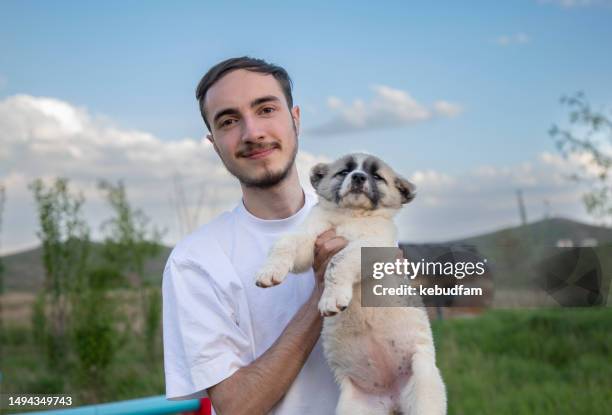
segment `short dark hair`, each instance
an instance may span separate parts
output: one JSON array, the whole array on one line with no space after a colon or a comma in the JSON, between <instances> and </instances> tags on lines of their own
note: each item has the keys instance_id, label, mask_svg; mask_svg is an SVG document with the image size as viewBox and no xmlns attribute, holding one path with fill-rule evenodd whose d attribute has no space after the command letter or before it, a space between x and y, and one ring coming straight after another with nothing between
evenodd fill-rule
<instances>
[{"instance_id":1,"label":"short dark hair","mask_svg":"<svg viewBox=\"0 0 612 415\"><path fill-rule=\"evenodd\" d=\"M289 109L293 108L292 87L292 82L286 70L279 66L268 63L264 60L244 56L242 57L232 58L222 61L211 68L201 79L196 89L196 98L198 101L201 114L204 121L209 131L212 132L211 127L206 117L204 106L205 97L208 90L218 81L229 72L240 69L244 69L248 71L272 75L279 83L287 102Z\"/></svg>"}]
</instances>

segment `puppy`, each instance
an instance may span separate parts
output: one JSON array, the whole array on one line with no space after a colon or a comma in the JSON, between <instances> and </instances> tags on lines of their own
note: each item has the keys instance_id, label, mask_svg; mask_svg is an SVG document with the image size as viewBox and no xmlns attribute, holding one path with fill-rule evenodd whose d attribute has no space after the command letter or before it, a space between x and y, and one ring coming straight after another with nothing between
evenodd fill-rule
<instances>
[{"instance_id":1,"label":"puppy","mask_svg":"<svg viewBox=\"0 0 612 415\"><path fill-rule=\"evenodd\" d=\"M313 265L313 249L317 235L330 228L335 228L336 234L348 239L348 245L332 258L326 270L324 291L319 304L320 313L326 317L322 333L325 354L341 390L336 415L414 414L419 415L446 414L446 398L445 387L435 363L435 351L428 316L422 307L361 307L360 295L361 273L360 255L362 247L396 247L397 231L392 219L402 206L415 198L415 186L397 174L381 160L371 155L358 153L348 155L330 164L319 163L312 170L310 180L319 197L319 201L297 232L281 237L271 249L268 260L256 276L256 284L261 287L269 287L281 283L289 272L302 273Z\"/></svg>"}]
</instances>

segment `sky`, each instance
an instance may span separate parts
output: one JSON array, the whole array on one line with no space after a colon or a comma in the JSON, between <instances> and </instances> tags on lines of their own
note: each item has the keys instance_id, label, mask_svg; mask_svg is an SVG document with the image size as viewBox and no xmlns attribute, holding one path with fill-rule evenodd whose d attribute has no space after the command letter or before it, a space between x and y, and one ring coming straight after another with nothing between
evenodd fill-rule
<instances>
[{"instance_id":1,"label":"sky","mask_svg":"<svg viewBox=\"0 0 612 415\"><path fill-rule=\"evenodd\" d=\"M226 173L204 137L206 133L194 96L195 86L209 67L226 58L245 55L263 58L286 68L294 81L294 103L302 108L299 167L305 187L310 166L319 161L332 160L350 151L364 151L378 155L419 187L418 197L398 215L400 239L413 242L440 241L469 236L520 223L515 191L522 190L529 221L553 215L591 222L580 199L586 188L565 178L586 162L582 159L562 160L547 132L552 124L567 125L567 109L558 102L561 96L582 90L596 108L612 108L612 0L517 0L513 1L347 2L190 2L132 1L82 2L4 1L0 6L0 181L7 189L0 252L11 252L36 245L36 213L28 183L37 178L69 177L74 191L82 191L87 199L85 214L96 238L101 236L99 225L110 213L96 187L96 179L124 180L131 201L167 231L163 240L170 245L196 225L235 205L241 196L236 181ZM177 218L177 206L186 206L190 215L189 225Z\"/></svg>"}]
</instances>

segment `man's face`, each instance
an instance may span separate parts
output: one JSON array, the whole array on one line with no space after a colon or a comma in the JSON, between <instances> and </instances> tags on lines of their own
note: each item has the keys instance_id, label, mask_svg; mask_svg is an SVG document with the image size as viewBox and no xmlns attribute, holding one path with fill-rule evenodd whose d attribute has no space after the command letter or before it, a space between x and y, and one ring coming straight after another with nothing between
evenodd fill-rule
<instances>
[{"instance_id":1,"label":"man's face","mask_svg":"<svg viewBox=\"0 0 612 415\"><path fill-rule=\"evenodd\" d=\"M227 169L246 186L264 188L273 186L282 181L289 173L293 165L297 151L297 137L299 126L299 107L289 108L280 85L272 75L263 74L242 70L236 70L227 74L213 85L207 92L204 104L205 112L212 130L208 138L212 143Z\"/></svg>"}]
</instances>

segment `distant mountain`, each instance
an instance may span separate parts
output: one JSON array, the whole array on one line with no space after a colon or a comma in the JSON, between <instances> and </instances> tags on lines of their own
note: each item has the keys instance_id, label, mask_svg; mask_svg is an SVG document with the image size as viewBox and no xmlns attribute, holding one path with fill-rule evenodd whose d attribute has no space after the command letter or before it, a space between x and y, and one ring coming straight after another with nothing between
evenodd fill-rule
<instances>
[{"instance_id":1,"label":"distant mountain","mask_svg":"<svg viewBox=\"0 0 612 415\"><path fill-rule=\"evenodd\" d=\"M524 286L526 282L532 281L535 276L540 275L540 268L544 262L570 246L577 247L594 247L593 251L601 268L609 272L612 268L612 228L595 226L560 218L551 218L516 227L508 228L476 236L435 244L402 244L405 257L415 260L425 258L429 261L455 254L461 256L460 252L472 252L479 258L486 259L493 272L493 277L497 287Z\"/></svg>"},{"instance_id":2,"label":"distant mountain","mask_svg":"<svg viewBox=\"0 0 612 415\"><path fill-rule=\"evenodd\" d=\"M36 292L42 288L44 279L44 270L42 258L42 248L38 247L33 249L9 255L2 257L4 268L4 288L5 292ZM153 281L157 280L161 281L161 277L166 261L172 248L162 246L161 252L156 258L150 259L145 263L145 275ZM90 256L94 260L100 258L101 244L97 243L92 243L91 252Z\"/></svg>"},{"instance_id":3,"label":"distant mountain","mask_svg":"<svg viewBox=\"0 0 612 415\"><path fill-rule=\"evenodd\" d=\"M571 240L576 247L587 241L591 243L595 240L600 245L612 244L612 228L595 226L560 218L551 218L520 226L448 242L452 245L469 245L475 247L481 255L491 258L498 258L503 257L506 261L519 263L524 262L527 257L536 257L545 249L555 247L560 240ZM44 276L44 270L42 262L42 252L41 247L34 249L6 256L2 258L5 268L4 281L5 291L22 291L35 292L42 287ZM172 248L163 247L160 255L146 263L146 274L152 281L161 281L164 265ZM421 252L425 252L432 246L446 244L408 244L404 246L416 256ZM99 256L100 244L93 243L92 256Z\"/></svg>"},{"instance_id":4,"label":"distant mountain","mask_svg":"<svg viewBox=\"0 0 612 415\"><path fill-rule=\"evenodd\" d=\"M559 241L572 241L573 246L580 246L594 242L599 245L601 245L612 242L612 228L590 225L567 219L561 218L551 218L542 220L516 227L506 228L501 230L472 237L465 238L453 241L450 243L463 243L477 246L500 245L511 243L514 241L529 242L535 245L552 247L557 245Z\"/></svg>"}]
</instances>

